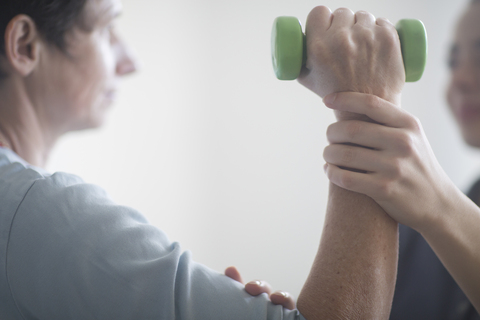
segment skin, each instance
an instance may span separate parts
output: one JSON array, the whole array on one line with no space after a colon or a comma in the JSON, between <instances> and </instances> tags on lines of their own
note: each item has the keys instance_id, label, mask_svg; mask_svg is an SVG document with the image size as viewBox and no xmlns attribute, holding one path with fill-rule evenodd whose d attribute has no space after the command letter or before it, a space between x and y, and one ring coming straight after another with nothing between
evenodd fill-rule
<instances>
[{"instance_id":1,"label":"skin","mask_svg":"<svg viewBox=\"0 0 480 320\"><path fill-rule=\"evenodd\" d=\"M390 312L396 276L398 253L398 225L372 199L364 195L346 190L331 183L322 239L311 271L297 301L298 310L309 319L388 319ZM342 8L337 10L332 14L328 8L320 6L311 11L308 17L306 27L308 57L306 63L306 67L299 78L300 83L321 97L337 92L351 91L372 93L380 96L394 104L399 104L401 91L404 85L405 77L398 35L393 25L385 19L377 19L367 12L360 11L355 14L350 10ZM351 113L341 111L335 113L339 120L364 118ZM319 301L314 301L313 297L320 297Z\"/></svg>"},{"instance_id":2,"label":"skin","mask_svg":"<svg viewBox=\"0 0 480 320\"><path fill-rule=\"evenodd\" d=\"M9 76L0 84L0 95L2 103L0 110L0 142L30 163L37 166L44 166L51 149L59 137L69 131L98 127L103 123L105 114L113 101L118 82L122 77L135 71L135 61L113 27L113 21L121 9L120 0L89 0L83 14L83 22L67 34L67 54L45 41L29 17L22 15L15 17L9 24L6 31L6 58L0 58L0 63ZM308 319L385 319L389 316L396 274L398 237L397 224L369 197L340 188L332 184L330 188L325 227L319 249L308 278L298 300L298 309ZM377 19L365 12L356 13L342 8L332 13L327 7L316 7L309 15L307 23L308 61L298 81L321 97L334 92L351 91L372 93L398 105L405 78L397 33L392 24L383 19ZM250 283L246 285L246 291L271 292L266 284ZM337 112L339 120L359 118L351 113ZM227 275L240 280L238 272L227 270ZM290 301L284 294L278 301ZM270 299L275 300L278 295L272 294Z\"/></svg>"},{"instance_id":3,"label":"skin","mask_svg":"<svg viewBox=\"0 0 480 320\"><path fill-rule=\"evenodd\" d=\"M245 284L245 288L246 292L253 296L257 296L261 294L267 294L273 304L277 305L281 305L285 308L291 310L296 308L295 300L288 292L280 291L276 291L272 293L271 286L267 282L258 280L254 280L249 282ZM244 284L243 280L238 270L233 266L229 267L225 270L225 275L240 283Z\"/></svg>"},{"instance_id":4,"label":"skin","mask_svg":"<svg viewBox=\"0 0 480 320\"><path fill-rule=\"evenodd\" d=\"M347 92L326 96L324 101L327 106L337 111L358 113L372 120L368 122L352 120L339 121L328 128L327 135L330 145L325 149L326 173L331 182L345 189L363 193L373 198L393 219L414 229L421 233L476 308L480 312L480 234L477 229L480 224L480 209L458 189L445 173L436 159L418 119L390 102L375 95ZM480 147L480 19L480 3L471 4L456 28L450 58L451 78L447 92L448 102L466 142L473 147Z\"/></svg>"},{"instance_id":5,"label":"skin","mask_svg":"<svg viewBox=\"0 0 480 320\"><path fill-rule=\"evenodd\" d=\"M113 103L118 85L121 78L136 71L136 62L129 49L115 30L115 18L121 13L122 7L121 2L116 0L92 0L87 2L80 24L66 35L67 54L45 41L36 29L35 25L30 17L23 15L15 17L9 24L6 31L6 58L0 58L1 69L7 71L8 78L0 84L0 95L3 102L0 111L0 143L13 150L29 163L42 167L46 164L50 151L59 137L70 131L100 127L105 119L106 113ZM270 296L273 303L282 305L286 308L292 309L296 306L293 298L287 293L279 291L272 293L268 283L252 281L246 285L246 291L253 295L265 293ZM235 280L243 283L239 273L235 268L228 268L224 273Z\"/></svg>"},{"instance_id":6,"label":"skin","mask_svg":"<svg viewBox=\"0 0 480 320\"><path fill-rule=\"evenodd\" d=\"M114 28L114 20L121 10L121 2L117 0L89 0L83 14L84 24L92 27L75 26L66 36L67 54L44 40L30 17L23 15L16 16L9 24L6 31L6 59L2 57L2 65L9 76L0 85L0 94L3 103L0 112L0 141L6 146L12 149L24 159L34 165L43 167L53 146L60 136L70 131L98 127L103 123L106 112L113 103L120 78L136 71L136 63L128 48L119 37Z\"/></svg>"}]
</instances>

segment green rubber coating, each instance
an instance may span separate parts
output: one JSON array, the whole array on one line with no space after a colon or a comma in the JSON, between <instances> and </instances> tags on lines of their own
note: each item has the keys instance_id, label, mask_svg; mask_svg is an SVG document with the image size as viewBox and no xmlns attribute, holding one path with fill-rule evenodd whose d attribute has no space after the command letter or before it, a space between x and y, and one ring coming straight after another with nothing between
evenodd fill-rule
<instances>
[{"instance_id":1,"label":"green rubber coating","mask_svg":"<svg viewBox=\"0 0 480 320\"><path fill-rule=\"evenodd\" d=\"M427 53L428 50L427 45L427 37L425 27L421 21L413 19L402 19L395 25L400 39L403 59L404 63L407 82L414 82L419 80L422 76L426 65Z\"/></svg>"},{"instance_id":2,"label":"green rubber coating","mask_svg":"<svg viewBox=\"0 0 480 320\"><path fill-rule=\"evenodd\" d=\"M298 19L294 17L279 17L274 21L274 25L272 31L272 62L275 73L278 79L283 80L293 80L298 77L302 68L304 51L304 36L301 25Z\"/></svg>"},{"instance_id":3,"label":"green rubber coating","mask_svg":"<svg viewBox=\"0 0 480 320\"><path fill-rule=\"evenodd\" d=\"M301 25L298 19L294 17L283 16L275 19L272 31L272 61L274 70L278 79L283 80L294 80L299 76L302 68L306 60L306 42ZM396 26L399 36L401 44L407 82L411 82L418 81L422 76L425 68L427 56L427 36L425 28L421 21L412 19L403 19L398 22Z\"/></svg>"}]
</instances>

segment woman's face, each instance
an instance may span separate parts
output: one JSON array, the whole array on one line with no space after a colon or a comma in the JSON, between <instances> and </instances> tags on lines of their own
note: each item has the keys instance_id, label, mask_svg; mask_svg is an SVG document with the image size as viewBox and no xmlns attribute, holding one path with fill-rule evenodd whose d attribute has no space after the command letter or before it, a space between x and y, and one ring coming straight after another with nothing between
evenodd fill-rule
<instances>
[{"instance_id":1,"label":"woman's face","mask_svg":"<svg viewBox=\"0 0 480 320\"><path fill-rule=\"evenodd\" d=\"M82 14L81 24L66 35L66 54L50 44L45 44L45 53L41 58L38 70L33 76L36 99L40 106L42 113L46 114L47 124L63 133L69 131L97 127L103 123L105 112L115 99L119 78L124 75L135 71L135 63L125 45L118 36L114 28L114 20L120 13L122 7L120 0L88 0Z\"/></svg>"},{"instance_id":2,"label":"woman's face","mask_svg":"<svg viewBox=\"0 0 480 320\"><path fill-rule=\"evenodd\" d=\"M480 147L480 3L475 3L470 6L459 22L454 35L454 42L451 49L450 58L451 80L448 88L447 97L450 107L461 129L464 140L470 145L476 147Z\"/></svg>"}]
</instances>

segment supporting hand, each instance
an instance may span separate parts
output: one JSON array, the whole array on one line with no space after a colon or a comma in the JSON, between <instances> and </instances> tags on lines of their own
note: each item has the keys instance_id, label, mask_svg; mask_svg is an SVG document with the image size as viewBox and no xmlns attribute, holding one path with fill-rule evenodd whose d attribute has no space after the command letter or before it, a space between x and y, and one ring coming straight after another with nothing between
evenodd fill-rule
<instances>
[{"instance_id":1,"label":"supporting hand","mask_svg":"<svg viewBox=\"0 0 480 320\"><path fill-rule=\"evenodd\" d=\"M276 305L282 305L284 308L292 310L296 308L296 304L294 299L289 293L282 291L276 291L271 294L271 288L269 284L263 281L254 280L245 284L245 288L246 292L253 296L256 296L265 293L268 295L272 303ZM240 283L244 284L243 280L239 272L233 265L232 267L228 267L225 271L225 275Z\"/></svg>"},{"instance_id":2,"label":"supporting hand","mask_svg":"<svg viewBox=\"0 0 480 320\"><path fill-rule=\"evenodd\" d=\"M445 208L452 205L458 195L456 188L447 176L436 159L418 119L391 103L373 95L358 93L345 92L326 96L324 102L327 106L337 111L348 112L364 115L375 122L352 120L340 121L331 125L326 132L330 145L324 150L324 157L327 163L326 173L331 182L343 188L370 196L395 220L420 231L431 226Z\"/></svg>"}]
</instances>

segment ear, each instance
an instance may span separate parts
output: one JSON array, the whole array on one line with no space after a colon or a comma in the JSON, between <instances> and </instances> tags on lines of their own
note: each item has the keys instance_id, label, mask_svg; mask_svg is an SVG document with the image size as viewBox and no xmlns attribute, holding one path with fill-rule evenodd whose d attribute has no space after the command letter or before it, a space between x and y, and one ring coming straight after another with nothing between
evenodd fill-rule
<instances>
[{"instance_id":1,"label":"ear","mask_svg":"<svg viewBox=\"0 0 480 320\"><path fill-rule=\"evenodd\" d=\"M12 19L7 26L5 33L5 53L11 69L22 76L27 76L33 71L39 60L39 51L41 44L41 40L34 21L29 16L21 14Z\"/></svg>"}]
</instances>

